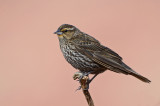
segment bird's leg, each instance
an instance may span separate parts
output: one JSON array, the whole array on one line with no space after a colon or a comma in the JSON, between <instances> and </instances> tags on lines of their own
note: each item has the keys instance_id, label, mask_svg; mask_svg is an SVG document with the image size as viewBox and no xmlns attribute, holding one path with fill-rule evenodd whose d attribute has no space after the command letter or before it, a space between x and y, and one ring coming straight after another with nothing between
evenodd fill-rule
<instances>
[{"instance_id":1,"label":"bird's leg","mask_svg":"<svg viewBox=\"0 0 160 106\"><path fill-rule=\"evenodd\" d=\"M92 73L90 72L86 72L85 71L84 76L87 76Z\"/></svg>"},{"instance_id":2,"label":"bird's leg","mask_svg":"<svg viewBox=\"0 0 160 106\"><path fill-rule=\"evenodd\" d=\"M87 80L86 84L86 88L82 90L88 90L89 89L89 85L98 74L95 74L92 78ZM81 85L79 88L81 89L76 89L78 90L82 89L81 88ZM88 76L90 74L85 75Z\"/></svg>"},{"instance_id":3,"label":"bird's leg","mask_svg":"<svg viewBox=\"0 0 160 106\"><path fill-rule=\"evenodd\" d=\"M96 74L86 83L90 84L92 81L98 74Z\"/></svg>"}]
</instances>

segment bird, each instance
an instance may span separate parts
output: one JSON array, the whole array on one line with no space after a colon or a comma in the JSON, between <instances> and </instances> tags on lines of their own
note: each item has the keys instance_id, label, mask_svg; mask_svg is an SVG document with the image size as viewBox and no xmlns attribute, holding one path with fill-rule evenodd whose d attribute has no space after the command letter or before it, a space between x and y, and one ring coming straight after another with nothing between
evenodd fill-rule
<instances>
[{"instance_id":1,"label":"bird","mask_svg":"<svg viewBox=\"0 0 160 106\"><path fill-rule=\"evenodd\" d=\"M105 72L107 70L114 71L112 72L120 73L133 76L146 83L150 83L151 81L147 78L141 75L135 71L123 62L123 60L121 56L109 48L105 46L102 45L98 40L84 32L81 31L76 27L72 25L68 24L62 24L57 30L54 34L57 34L59 41L60 48L64 57L68 63L70 63L75 69L80 70L78 71L84 74L82 75L87 75L91 74L95 75L88 81L90 83L95 77L101 73Z\"/></svg>"}]
</instances>

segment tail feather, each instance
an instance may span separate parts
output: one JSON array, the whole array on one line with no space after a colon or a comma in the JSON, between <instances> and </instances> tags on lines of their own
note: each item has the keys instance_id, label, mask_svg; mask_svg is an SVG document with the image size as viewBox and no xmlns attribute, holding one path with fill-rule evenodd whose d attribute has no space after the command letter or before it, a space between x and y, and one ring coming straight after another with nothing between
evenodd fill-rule
<instances>
[{"instance_id":1,"label":"tail feather","mask_svg":"<svg viewBox=\"0 0 160 106\"><path fill-rule=\"evenodd\" d=\"M146 78L141 75L133 73L131 73L129 74L135 77L144 82L148 83L152 82L150 80Z\"/></svg>"},{"instance_id":2,"label":"tail feather","mask_svg":"<svg viewBox=\"0 0 160 106\"><path fill-rule=\"evenodd\" d=\"M139 74L132 69L124 63L122 64L124 68L125 66L125 69L130 73L127 73L135 77L144 82L148 83L152 82L150 80L143 76Z\"/></svg>"}]
</instances>

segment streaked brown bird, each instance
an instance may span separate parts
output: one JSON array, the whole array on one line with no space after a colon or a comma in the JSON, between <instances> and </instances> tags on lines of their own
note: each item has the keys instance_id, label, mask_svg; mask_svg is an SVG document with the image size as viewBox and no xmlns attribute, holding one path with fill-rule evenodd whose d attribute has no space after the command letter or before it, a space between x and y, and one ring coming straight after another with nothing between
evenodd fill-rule
<instances>
[{"instance_id":1,"label":"streaked brown bird","mask_svg":"<svg viewBox=\"0 0 160 106\"><path fill-rule=\"evenodd\" d=\"M150 80L144 77L136 72L128 66L122 61L122 57L121 57L115 52L107 47L104 46L100 44L100 42L91 36L79 30L79 29L72 25L66 24L62 24L55 33L56 34L58 35L60 46L60 48L65 58L73 67L77 69L81 72L85 74L83 75L95 74L91 80L90 79L89 83L99 74L107 70L110 70L117 73L122 73L126 75L131 75L137 78L142 81L147 83L151 82Z\"/></svg>"}]
</instances>

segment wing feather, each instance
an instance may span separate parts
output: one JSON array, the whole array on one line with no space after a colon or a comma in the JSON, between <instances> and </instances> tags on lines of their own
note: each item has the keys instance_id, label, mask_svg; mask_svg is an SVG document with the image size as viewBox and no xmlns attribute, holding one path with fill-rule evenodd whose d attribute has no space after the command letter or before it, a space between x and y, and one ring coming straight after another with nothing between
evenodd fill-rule
<instances>
[{"instance_id":1,"label":"wing feather","mask_svg":"<svg viewBox=\"0 0 160 106\"><path fill-rule=\"evenodd\" d=\"M98 41L92 37L88 35L86 35L86 37L82 40L77 42L76 40L76 42L72 42L75 47L77 51L84 55L85 55L92 60L97 63L105 67L110 70L120 73L129 74L143 81L148 83L151 82L150 80L137 73L124 63L122 62L122 58L115 52L108 48L100 44L99 41Z\"/></svg>"},{"instance_id":2,"label":"wing feather","mask_svg":"<svg viewBox=\"0 0 160 106\"><path fill-rule=\"evenodd\" d=\"M99 41L98 41L92 37L88 35L86 35L86 38L82 40L77 42L73 42L78 52L79 52L85 55L94 61L103 66L109 69L110 68L120 69L119 70L120 72L124 71L124 73L131 73L132 71L132 69L128 70L126 69L125 65L123 65L122 59L117 53L106 47L100 44ZM113 69L112 71L114 71Z\"/></svg>"}]
</instances>

